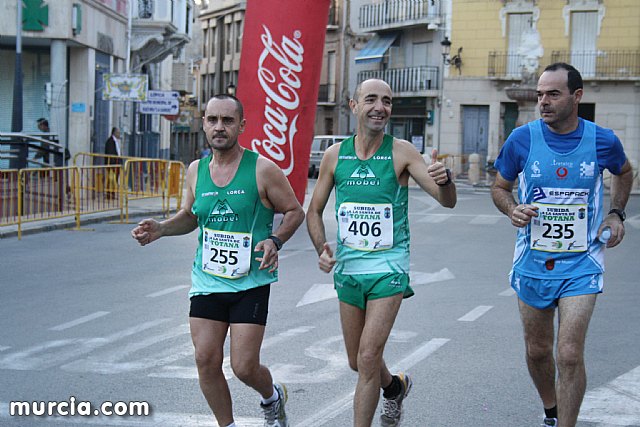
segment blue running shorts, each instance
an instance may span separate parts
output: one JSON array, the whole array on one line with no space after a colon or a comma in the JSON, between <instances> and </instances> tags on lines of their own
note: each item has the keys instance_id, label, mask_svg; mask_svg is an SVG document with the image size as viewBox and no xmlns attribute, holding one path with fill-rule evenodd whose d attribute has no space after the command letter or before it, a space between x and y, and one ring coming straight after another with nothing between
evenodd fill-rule
<instances>
[{"instance_id":1,"label":"blue running shorts","mask_svg":"<svg viewBox=\"0 0 640 427\"><path fill-rule=\"evenodd\" d=\"M515 290L521 300L527 304L535 308L542 309L556 307L560 298L583 295L603 293L603 278L602 274L590 274L573 278L561 279L542 279L525 276L513 271L510 276L511 287Z\"/></svg>"}]
</instances>

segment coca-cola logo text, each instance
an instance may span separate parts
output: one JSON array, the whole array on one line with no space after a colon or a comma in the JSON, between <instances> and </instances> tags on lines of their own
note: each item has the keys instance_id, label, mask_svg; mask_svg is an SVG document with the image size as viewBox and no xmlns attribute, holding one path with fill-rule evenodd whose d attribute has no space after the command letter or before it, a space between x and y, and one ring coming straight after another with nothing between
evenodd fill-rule
<instances>
[{"instance_id":1,"label":"coca-cola logo text","mask_svg":"<svg viewBox=\"0 0 640 427\"><path fill-rule=\"evenodd\" d=\"M266 122L262 127L264 134L264 139L256 138L252 140L252 149L277 163L287 176L293 171L294 165L293 148L295 136L297 132L298 109L300 105L299 91L301 87L301 81L298 75L303 71L302 67L304 47L299 40L301 36L300 31L295 31L293 39L283 35L280 46L275 43L268 28L263 25L264 33L261 37L264 48L259 58L257 77L260 85L265 94L264 115ZM267 67L269 62L277 69L277 74ZM271 57L274 61L269 61Z\"/></svg>"}]
</instances>

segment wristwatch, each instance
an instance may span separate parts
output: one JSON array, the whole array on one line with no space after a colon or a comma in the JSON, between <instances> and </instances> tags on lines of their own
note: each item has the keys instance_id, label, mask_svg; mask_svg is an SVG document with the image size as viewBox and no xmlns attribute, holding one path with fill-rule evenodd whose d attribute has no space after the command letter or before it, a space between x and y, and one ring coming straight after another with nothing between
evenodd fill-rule
<instances>
[{"instance_id":1,"label":"wristwatch","mask_svg":"<svg viewBox=\"0 0 640 427\"><path fill-rule=\"evenodd\" d=\"M271 240L272 240L275 245L277 250L279 251L282 247L283 246L283 242L277 237L275 235L271 235L267 238Z\"/></svg>"},{"instance_id":2,"label":"wristwatch","mask_svg":"<svg viewBox=\"0 0 640 427\"><path fill-rule=\"evenodd\" d=\"M624 210L623 209L619 209L616 208L612 209L608 212L608 215L612 214L616 214L620 218L621 222L624 222L626 218L626 214Z\"/></svg>"},{"instance_id":3,"label":"wristwatch","mask_svg":"<svg viewBox=\"0 0 640 427\"><path fill-rule=\"evenodd\" d=\"M441 184L436 183L437 185L442 186L446 186L452 182L451 174L451 170L448 168L446 168L447 181Z\"/></svg>"}]
</instances>

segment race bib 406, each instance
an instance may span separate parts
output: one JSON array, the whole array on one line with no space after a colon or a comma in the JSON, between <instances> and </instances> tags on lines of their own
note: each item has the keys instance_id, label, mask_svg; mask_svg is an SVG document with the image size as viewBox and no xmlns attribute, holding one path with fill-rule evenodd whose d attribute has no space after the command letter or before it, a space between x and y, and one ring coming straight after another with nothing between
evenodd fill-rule
<instances>
[{"instance_id":1,"label":"race bib 406","mask_svg":"<svg viewBox=\"0 0 640 427\"><path fill-rule=\"evenodd\" d=\"M393 245L393 210L391 204L342 203L338 210L338 219L339 231L342 244L356 250L367 251L378 251L390 249Z\"/></svg>"}]
</instances>

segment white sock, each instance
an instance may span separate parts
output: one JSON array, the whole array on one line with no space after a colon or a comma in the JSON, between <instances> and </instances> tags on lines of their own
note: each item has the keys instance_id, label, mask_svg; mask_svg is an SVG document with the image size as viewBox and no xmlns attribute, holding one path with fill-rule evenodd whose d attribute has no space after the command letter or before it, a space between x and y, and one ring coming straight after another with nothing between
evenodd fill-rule
<instances>
[{"instance_id":1,"label":"white sock","mask_svg":"<svg viewBox=\"0 0 640 427\"><path fill-rule=\"evenodd\" d=\"M277 391L274 386L273 391L273 393L271 397L267 399L261 398L261 403L264 405L268 405L278 400L279 398L278 392Z\"/></svg>"},{"instance_id":2,"label":"white sock","mask_svg":"<svg viewBox=\"0 0 640 427\"><path fill-rule=\"evenodd\" d=\"M227 426L225 427L237 427L235 423L236 422L233 422Z\"/></svg>"}]
</instances>

